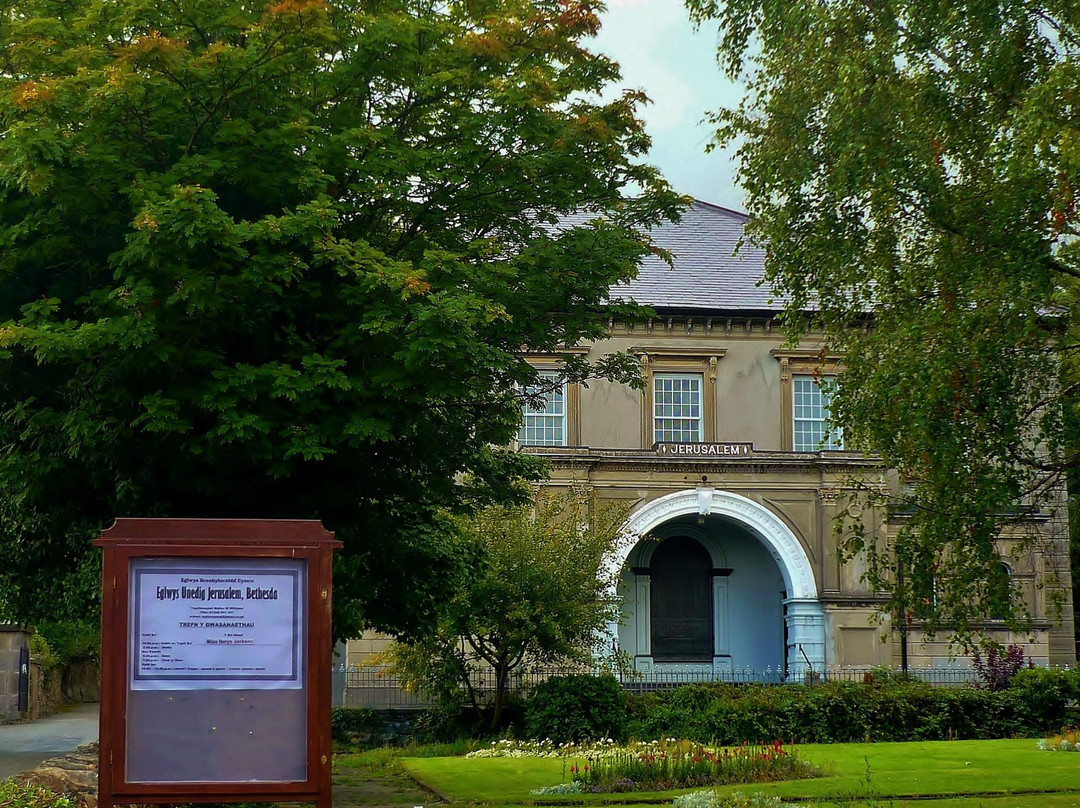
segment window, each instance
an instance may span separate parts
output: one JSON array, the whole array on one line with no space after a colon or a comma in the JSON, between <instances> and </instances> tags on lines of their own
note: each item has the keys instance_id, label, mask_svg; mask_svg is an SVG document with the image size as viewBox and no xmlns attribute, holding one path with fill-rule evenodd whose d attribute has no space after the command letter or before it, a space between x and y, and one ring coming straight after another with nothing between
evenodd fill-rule
<instances>
[{"instance_id":1,"label":"window","mask_svg":"<svg viewBox=\"0 0 1080 808\"><path fill-rule=\"evenodd\" d=\"M697 442L703 440L703 374L665 373L653 373L653 425L654 441L658 443L674 443Z\"/></svg>"},{"instance_id":2,"label":"window","mask_svg":"<svg viewBox=\"0 0 1080 808\"><path fill-rule=\"evenodd\" d=\"M523 423L519 433L519 441L524 446L565 446L567 442L566 416L567 410L566 402L567 398L566 384L560 380L558 373L547 371L538 372L537 383L528 389L523 414Z\"/></svg>"},{"instance_id":3,"label":"window","mask_svg":"<svg viewBox=\"0 0 1080 808\"><path fill-rule=\"evenodd\" d=\"M775 349L771 351L779 365L780 396L779 400L780 448L787 451L843 450L843 437L839 430L828 430L830 385L826 383L824 391L818 384L817 379L833 382L842 370L842 357L831 355L819 348L807 347L790 349Z\"/></svg>"},{"instance_id":4,"label":"window","mask_svg":"<svg viewBox=\"0 0 1080 808\"><path fill-rule=\"evenodd\" d=\"M725 348L715 346L666 348L649 346L632 348L641 361L646 383L641 408L641 447L648 447L658 443L689 443L717 441L717 402L716 385L718 364L727 352Z\"/></svg>"},{"instance_id":5,"label":"window","mask_svg":"<svg viewBox=\"0 0 1080 808\"><path fill-rule=\"evenodd\" d=\"M800 451L843 450L842 435L839 430L829 428L829 416L830 392L819 385L817 379L811 375L794 375L792 381L793 450ZM824 377L828 382L835 377Z\"/></svg>"}]
</instances>

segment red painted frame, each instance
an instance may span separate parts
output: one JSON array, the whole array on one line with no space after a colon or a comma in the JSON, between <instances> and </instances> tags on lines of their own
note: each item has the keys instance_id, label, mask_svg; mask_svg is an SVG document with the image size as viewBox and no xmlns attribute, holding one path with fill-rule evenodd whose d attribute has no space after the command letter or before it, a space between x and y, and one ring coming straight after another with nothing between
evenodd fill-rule
<instances>
[{"instance_id":1,"label":"red painted frame","mask_svg":"<svg viewBox=\"0 0 1080 808\"><path fill-rule=\"evenodd\" d=\"M99 808L110 808L117 804L267 801L314 802L318 808L331 807L331 738L330 734L332 633L331 620L332 551L343 546L316 520L178 519L121 518L92 542L103 549L100 747L99 752ZM307 699L307 780L302 782L220 783L125 783L128 649L129 564L133 557L173 558L277 558L304 559L307 563L307 664L304 683Z\"/></svg>"}]
</instances>

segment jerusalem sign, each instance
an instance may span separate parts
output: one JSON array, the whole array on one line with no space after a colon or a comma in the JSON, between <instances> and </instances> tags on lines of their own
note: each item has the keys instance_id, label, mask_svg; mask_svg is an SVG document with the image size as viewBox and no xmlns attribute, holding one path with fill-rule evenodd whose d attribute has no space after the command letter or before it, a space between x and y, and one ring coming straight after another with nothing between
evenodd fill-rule
<instances>
[{"instance_id":1,"label":"jerusalem sign","mask_svg":"<svg viewBox=\"0 0 1080 808\"><path fill-rule=\"evenodd\" d=\"M749 442L737 442L735 443L658 443L653 446L659 456L711 457L743 457L750 456L753 451L753 444Z\"/></svg>"}]
</instances>

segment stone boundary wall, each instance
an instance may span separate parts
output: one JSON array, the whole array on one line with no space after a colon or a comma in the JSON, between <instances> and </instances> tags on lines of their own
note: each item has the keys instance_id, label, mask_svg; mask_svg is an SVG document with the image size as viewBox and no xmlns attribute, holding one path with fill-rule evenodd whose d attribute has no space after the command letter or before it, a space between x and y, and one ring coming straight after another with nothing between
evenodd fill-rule
<instances>
[{"instance_id":1,"label":"stone boundary wall","mask_svg":"<svg viewBox=\"0 0 1080 808\"><path fill-rule=\"evenodd\" d=\"M19 672L20 652L22 648L28 647L32 629L12 624L0 624L0 723L17 722L23 717L19 710L18 698L19 694Z\"/></svg>"},{"instance_id":2,"label":"stone boundary wall","mask_svg":"<svg viewBox=\"0 0 1080 808\"><path fill-rule=\"evenodd\" d=\"M19 665L21 648L29 648L33 629L15 624L0 624L0 724L31 720L47 716L56 712L63 700L61 689L61 670L46 672L42 667L39 660L31 656L29 664L28 703L25 710L19 711Z\"/></svg>"},{"instance_id":3,"label":"stone boundary wall","mask_svg":"<svg viewBox=\"0 0 1080 808\"><path fill-rule=\"evenodd\" d=\"M22 720L33 720L51 715L57 712L64 700L61 691L61 672L58 668L48 672L44 671L39 661L31 656L30 668L29 695L29 708L22 716Z\"/></svg>"}]
</instances>

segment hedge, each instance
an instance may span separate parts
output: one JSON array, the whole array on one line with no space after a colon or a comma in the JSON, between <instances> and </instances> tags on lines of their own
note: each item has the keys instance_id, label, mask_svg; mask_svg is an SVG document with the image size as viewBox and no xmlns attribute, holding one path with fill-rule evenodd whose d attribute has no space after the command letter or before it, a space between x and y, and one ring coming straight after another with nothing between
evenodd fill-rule
<instances>
[{"instance_id":1,"label":"hedge","mask_svg":"<svg viewBox=\"0 0 1080 808\"><path fill-rule=\"evenodd\" d=\"M814 685L735 685L713 684L688 685L664 692L628 696L627 735L642 739L673 737L724 744L781 740L806 743L964 739L984 739L1040 735L1072 722L1070 707L1075 702L1080 682L1075 671L1031 670L1018 673L1009 689L994 691L969 687L942 687L896 677L882 682L858 683L836 682Z\"/></svg>"}]
</instances>

